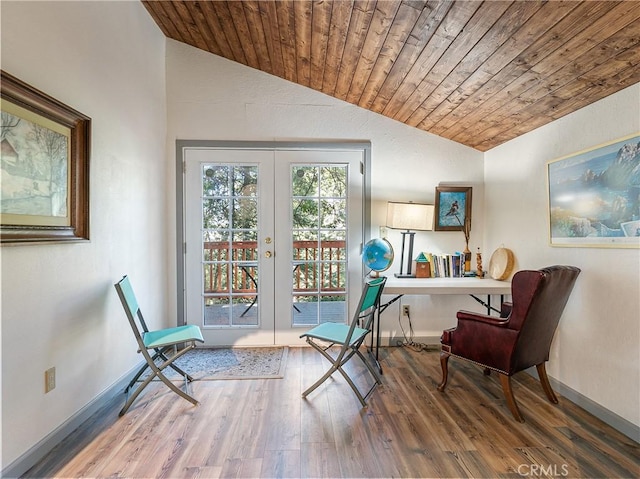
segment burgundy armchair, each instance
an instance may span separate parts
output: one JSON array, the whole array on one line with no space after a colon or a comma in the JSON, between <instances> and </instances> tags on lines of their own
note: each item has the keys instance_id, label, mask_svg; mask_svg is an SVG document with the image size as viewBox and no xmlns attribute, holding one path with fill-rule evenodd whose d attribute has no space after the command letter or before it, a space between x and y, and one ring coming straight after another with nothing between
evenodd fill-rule
<instances>
[{"instance_id":1,"label":"burgundy armchair","mask_svg":"<svg viewBox=\"0 0 640 479\"><path fill-rule=\"evenodd\" d=\"M463 311L457 313L457 327L443 331L441 339L441 353L442 381L437 390L444 392L448 377L448 359L452 356L470 361L485 368L485 374L489 374L491 370L498 372L509 409L517 421L524 422L511 388L511 375L536 365L542 387L550 402L557 404L557 399L551 387L546 373L545 364L548 360L551 343L561 316L581 269L571 266L551 266L540 270L525 270L515 273L512 282L512 302L504 303L500 318Z\"/></svg>"}]
</instances>

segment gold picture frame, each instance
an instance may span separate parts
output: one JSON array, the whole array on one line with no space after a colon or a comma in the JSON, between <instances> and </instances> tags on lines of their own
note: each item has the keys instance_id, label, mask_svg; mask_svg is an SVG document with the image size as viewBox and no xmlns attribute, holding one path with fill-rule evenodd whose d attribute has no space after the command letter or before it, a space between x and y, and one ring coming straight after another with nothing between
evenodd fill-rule
<instances>
[{"instance_id":1,"label":"gold picture frame","mask_svg":"<svg viewBox=\"0 0 640 479\"><path fill-rule=\"evenodd\" d=\"M2 115L2 135L0 139L0 178L2 194L0 201L0 241L1 245L16 244L33 244L53 242L89 241L89 167L91 122L90 118L5 72L0 70L0 107Z\"/></svg>"}]
</instances>

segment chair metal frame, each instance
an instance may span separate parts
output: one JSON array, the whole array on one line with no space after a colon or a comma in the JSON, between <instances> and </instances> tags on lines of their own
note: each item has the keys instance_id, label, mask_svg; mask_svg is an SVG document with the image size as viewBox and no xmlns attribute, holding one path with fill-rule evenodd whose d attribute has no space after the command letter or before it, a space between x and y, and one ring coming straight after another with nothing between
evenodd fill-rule
<instances>
[{"instance_id":1,"label":"chair metal frame","mask_svg":"<svg viewBox=\"0 0 640 479\"><path fill-rule=\"evenodd\" d=\"M330 362L331 366L322 377L302 393L302 398L306 397L337 371L342 375L356 395L362 406L366 408L366 400L381 381L379 375L359 349L368 334L372 332L372 327L375 315L380 303L380 299L387 277L372 278L366 282L354 317L350 325L330 322L319 324L299 337L306 338L306 342L319 352ZM375 380L374 384L364 396L342 367L356 354L361 359ZM336 344L341 346L339 353L334 357L327 351Z\"/></svg>"},{"instance_id":2,"label":"chair metal frame","mask_svg":"<svg viewBox=\"0 0 640 479\"><path fill-rule=\"evenodd\" d=\"M124 309L138 345L138 352L144 356L145 363L138 371L124 391L128 398L118 415L123 416L146 386L156 377L177 394L196 406L199 402L190 395L173 384L162 372L165 368L170 367L180 374L185 380L185 391L193 378L173 363L177 359L196 347L196 342L205 342L198 326L188 325L152 331L149 330L140 309L134 292L127 275L114 285ZM152 371L137 388L129 395L130 391L141 376L148 368ZM165 354L171 350L175 352L169 357ZM177 346L180 344L185 346L178 351ZM163 362L159 364L155 363L159 358ZM140 325L140 328L136 322L136 317Z\"/></svg>"}]
</instances>

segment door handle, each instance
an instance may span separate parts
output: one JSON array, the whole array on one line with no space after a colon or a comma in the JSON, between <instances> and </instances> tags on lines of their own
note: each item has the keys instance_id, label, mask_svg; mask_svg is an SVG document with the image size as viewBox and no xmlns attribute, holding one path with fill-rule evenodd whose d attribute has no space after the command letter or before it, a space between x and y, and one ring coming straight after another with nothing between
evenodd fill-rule
<instances>
[{"instance_id":1,"label":"door handle","mask_svg":"<svg viewBox=\"0 0 640 479\"><path fill-rule=\"evenodd\" d=\"M266 251L265 253L265 257L267 258L271 258L273 255L274 254L270 251Z\"/></svg>"}]
</instances>

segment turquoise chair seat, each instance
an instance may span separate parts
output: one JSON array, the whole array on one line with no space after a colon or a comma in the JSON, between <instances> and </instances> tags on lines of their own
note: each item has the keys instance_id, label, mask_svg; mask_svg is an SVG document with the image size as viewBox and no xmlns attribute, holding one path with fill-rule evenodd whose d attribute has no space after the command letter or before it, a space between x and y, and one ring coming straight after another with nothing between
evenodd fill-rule
<instances>
[{"instance_id":1,"label":"turquoise chair seat","mask_svg":"<svg viewBox=\"0 0 640 479\"><path fill-rule=\"evenodd\" d=\"M367 329L360 328L356 326L353 331L350 341L347 341L350 331L350 325L328 322L321 324L305 334L305 336L324 341L331 342L335 344L348 344L351 346L356 343L365 335L369 332Z\"/></svg>"},{"instance_id":2,"label":"turquoise chair seat","mask_svg":"<svg viewBox=\"0 0 640 479\"><path fill-rule=\"evenodd\" d=\"M155 331L147 332L143 334L143 341L147 349L152 349L170 346L195 340L204 342L200 329L194 325L187 325Z\"/></svg>"}]
</instances>

